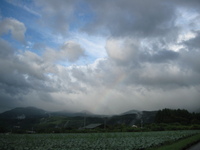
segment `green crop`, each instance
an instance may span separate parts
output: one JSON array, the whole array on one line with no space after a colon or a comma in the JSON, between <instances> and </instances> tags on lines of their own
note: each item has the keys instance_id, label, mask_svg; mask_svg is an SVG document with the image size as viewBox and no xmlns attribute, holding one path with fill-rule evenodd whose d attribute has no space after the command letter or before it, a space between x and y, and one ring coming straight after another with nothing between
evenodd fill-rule
<instances>
[{"instance_id":1,"label":"green crop","mask_svg":"<svg viewBox=\"0 0 200 150\"><path fill-rule=\"evenodd\" d=\"M140 150L161 145L170 142L176 141L183 138L194 135L195 134L200 133L199 129L198 131L176 131L142 132L128 132L122 133L124 132L116 133L88 133L54 134L9 134L11 135L0 134L0 149L4 150L47 150L45 149L52 150L89 150L87 149L94 150L119 150L123 149L126 150Z\"/></svg>"}]
</instances>

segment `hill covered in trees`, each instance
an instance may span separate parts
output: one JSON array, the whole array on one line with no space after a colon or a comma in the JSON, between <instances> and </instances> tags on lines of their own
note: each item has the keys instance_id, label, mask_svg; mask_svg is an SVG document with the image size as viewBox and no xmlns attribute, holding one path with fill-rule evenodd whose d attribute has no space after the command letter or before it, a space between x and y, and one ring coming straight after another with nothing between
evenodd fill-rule
<instances>
[{"instance_id":1,"label":"hill covered in trees","mask_svg":"<svg viewBox=\"0 0 200 150\"><path fill-rule=\"evenodd\" d=\"M200 129L200 113L191 113L186 110L182 109L164 109L157 111L137 111L133 110L117 115L110 116L106 116L82 113L56 112L47 112L41 109L36 108L32 107L28 107L24 108L17 108L0 114L0 132L7 132L24 133L28 131L35 131L40 133L61 132L99 132L106 131L110 132L131 131L139 131L144 130L149 131L153 130L157 131L162 130L172 130L195 129ZM86 131L84 126L92 125L99 124L99 128L94 128Z\"/></svg>"},{"instance_id":2,"label":"hill covered in trees","mask_svg":"<svg viewBox=\"0 0 200 150\"><path fill-rule=\"evenodd\" d=\"M184 109L166 109L168 108L161 110L160 109L157 113L155 119L155 123L179 123L183 125L196 124L200 124L200 113L191 113Z\"/></svg>"}]
</instances>

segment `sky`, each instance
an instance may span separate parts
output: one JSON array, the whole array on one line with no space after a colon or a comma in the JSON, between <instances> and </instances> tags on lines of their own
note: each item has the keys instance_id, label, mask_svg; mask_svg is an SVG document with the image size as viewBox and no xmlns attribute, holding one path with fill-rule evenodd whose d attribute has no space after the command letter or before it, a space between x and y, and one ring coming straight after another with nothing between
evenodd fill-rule
<instances>
[{"instance_id":1,"label":"sky","mask_svg":"<svg viewBox=\"0 0 200 150\"><path fill-rule=\"evenodd\" d=\"M159 0L63 0L0 0L0 112L12 109L16 107L21 107L32 106L51 111L68 110L66 111L79 112L85 110L98 114L118 114L132 109L139 110L156 110L166 108L179 109L186 109L190 111L194 111L200 108L200 0L169 0L167 1Z\"/></svg>"}]
</instances>

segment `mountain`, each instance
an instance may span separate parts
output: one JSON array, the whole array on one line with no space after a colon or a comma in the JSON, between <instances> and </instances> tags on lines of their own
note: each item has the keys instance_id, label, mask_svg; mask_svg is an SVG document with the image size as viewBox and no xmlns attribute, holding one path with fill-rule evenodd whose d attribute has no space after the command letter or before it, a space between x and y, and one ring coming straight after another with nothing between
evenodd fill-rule
<instances>
[{"instance_id":1,"label":"mountain","mask_svg":"<svg viewBox=\"0 0 200 150\"><path fill-rule=\"evenodd\" d=\"M13 130L31 130L32 128L40 130L45 130L51 128L64 128L62 127L69 128L78 128L83 127L84 123L84 117L86 120L86 124L97 123L103 123L103 120L101 116L95 115L88 111L75 112L71 112L64 110L65 111L52 112L48 112L44 110L38 108L32 107L19 107L14 109L4 112L0 114L0 130L2 126L2 128L6 128L8 131Z\"/></svg>"},{"instance_id":2,"label":"mountain","mask_svg":"<svg viewBox=\"0 0 200 150\"><path fill-rule=\"evenodd\" d=\"M6 130L6 131L23 130L29 130L35 126L35 125L40 123L41 118L44 118L49 116L49 114L45 111L41 109L33 107L19 107L14 109L13 109L0 114L0 129L2 128Z\"/></svg>"},{"instance_id":3,"label":"mountain","mask_svg":"<svg viewBox=\"0 0 200 150\"><path fill-rule=\"evenodd\" d=\"M96 115L90 112L85 110L80 112L72 112L65 110L61 111L53 112L49 113L54 116L62 116L69 117L84 116L99 116L97 115Z\"/></svg>"},{"instance_id":4,"label":"mountain","mask_svg":"<svg viewBox=\"0 0 200 150\"><path fill-rule=\"evenodd\" d=\"M111 126L120 125L124 125L131 126L137 124L135 125L140 125L142 121L142 123L153 123L155 118L156 112L156 111L150 112L152 111L143 111L131 110L118 115L111 116L99 115L93 114L87 111L75 112L77 113L67 111L49 112L46 111L38 108L32 107L20 107L13 109L0 114L0 129L2 128L8 130L6 131L23 130L30 130L34 129L38 131L47 132L49 132L49 130L59 129L63 128L67 129L71 128L72 129L77 129L82 127L85 125L93 124L97 124L98 123L103 124L106 122L107 125Z\"/></svg>"},{"instance_id":5,"label":"mountain","mask_svg":"<svg viewBox=\"0 0 200 150\"><path fill-rule=\"evenodd\" d=\"M33 107L20 107L13 109L0 114L0 118L9 119L19 119L28 118L43 117L47 116L47 112L41 109Z\"/></svg>"},{"instance_id":6,"label":"mountain","mask_svg":"<svg viewBox=\"0 0 200 150\"><path fill-rule=\"evenodd\" d=\"M108 119L107 123L111 125L122 124L131 126L137 124L141 125L141 123L145 124L149 123L153 123L154 122L157 111L143 111L133 110L129 110L129 111L122 113L123 114L113 116Z\"/></svg>"},{"instance_id":7,"label":"mountain","mask_svg":"<svg viewBox=\"0 0 200 150\"><path fill-rule=\"evenodd\" d=\"M197 109L193 112L200 113L200 107L199 109Z\"/></svg>"}]
</instances>

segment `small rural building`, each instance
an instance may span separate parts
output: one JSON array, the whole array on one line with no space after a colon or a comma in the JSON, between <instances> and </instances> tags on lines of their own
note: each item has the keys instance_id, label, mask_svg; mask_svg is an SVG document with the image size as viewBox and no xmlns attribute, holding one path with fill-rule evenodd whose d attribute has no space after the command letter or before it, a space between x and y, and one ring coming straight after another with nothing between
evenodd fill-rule
<instances>
[{"instance_id":1,"label":"small rural building","mask_svg":"<svg viewBox=\"0 0 200 150\"><path fill-rule=\"evenodd\" d=\"M132 125L133 128L137 128L137 126L136 125Z\"/></svg>"},{"instance_id":2,"label":"small rural building","mask_svg":"<svg viewBox=\"0 0 200 150\"><path fill-rule=\"evenodd\" d=\"M27 134L35 134L37 132L33 131L26 131Z\"/></svg>"},{"instance_id":3,"label":"small rural building","mask_svg":"<svg viewBox=\"0 0 200 150\"><path fill-rule=\"evenodd\" d=\"M95 123L97 124L90 124L84 127L86 129L91 129L100 128L104 128L104 125L99 123Z\"/></svg>"}]
</instances>

